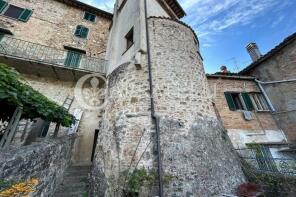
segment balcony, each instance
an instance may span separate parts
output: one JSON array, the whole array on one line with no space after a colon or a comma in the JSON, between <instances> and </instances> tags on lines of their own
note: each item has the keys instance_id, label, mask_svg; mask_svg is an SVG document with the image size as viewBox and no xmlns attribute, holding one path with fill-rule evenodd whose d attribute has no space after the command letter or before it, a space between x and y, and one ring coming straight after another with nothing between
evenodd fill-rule
<instances>
[{"instance_id":1,"label":"balcony","mask_svg":"<svg viewBox=\"0 0 296 197\"><path fill-rule=\"evenodd\" d=\"M7 64L16 68L20 73L29 74L34 74L38 76L45 77L53 77L62 80L70 81L77 80L85 74L96 73L103 75L105 75L107 62L105 60L97 58L89 57L84 54L73 52L69 55L69 51L65 50L61 50L43 45L22 40L6 35L0 35L2 38L0 42L0 62Z\"/></svg>"}]
</instances>

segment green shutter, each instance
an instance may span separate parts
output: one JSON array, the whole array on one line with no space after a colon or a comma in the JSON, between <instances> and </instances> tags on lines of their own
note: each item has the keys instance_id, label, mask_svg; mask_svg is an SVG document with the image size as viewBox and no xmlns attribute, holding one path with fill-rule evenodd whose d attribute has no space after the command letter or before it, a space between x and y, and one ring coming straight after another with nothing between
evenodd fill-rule
<instances>
[{"instance_id":1,"label":"green shutter","mask_svg":"<svg viewBox=\"0 0 296 197\"><path fill-rule=\"evenodd\" d=\"M90 29L84 27L82 28L81 37L83 38L87 38L89 30Z\"/></svg>"},{"instance_id":2,"label":"green shutter","mask_svg":"<svg viewBox=\"0 0 296 197\"><path fill-rule=\"evenodd\" d=\"M250 96L247 94L249 93L243 92L241 94L246 106L248 111L252 111L254 109Z\"/></svg>"},{"instance_id":3,"label":"green shutter","mask_svg":"<svg viewBox=\"0 0 296 197\"><path fill-rule=\"evenodd\" d=\"M89 29L80 25L78 25L75 32L75 36L82 38L87 38L89 30Z\"/></svg>"},{"instance_id":4,"label":"green shutter","mask_svg":"<svg viewBox=\"0 0 296 197\"><path fill-rule=\"evenodd\" d=\"M233 99L231 95L232 94L228 92L224 92L225 96L226 99L230 110L233 111L237 110L236 109L236 107Z\"/></svg>"},{"instance_id":5,"label":"green shutter","mask_svg":"<svg viewBox=\"0 0 296 197\"><path fill-rule=\"evenodd\" d=\"M0 12L1 12L7 7L8 3L6 1L0 0Z\"/></svg>"},{"instance_id":6,"label":"green shutter","mask_svg":"<svg viewBox=\"0 0 296 197\"><path fill-rule=\"evenodd\" d=\"M18 19L21 21L26 22L27 22L32 14L32 10L26 9L25 9L19 17Z\"/></svg>"},{"instance_id":7,"label":"green shutter","mask_svg":"<svg viewBox=\"0 0 296 197\"><path fill-rule=\"evenodd\" d=\"M75 36L80 37L81 36L82 26L80 25L78 25L75 32Z\"/></svg>"},{"instance_id":8,"label":"green shutter","mask_svg":"<svg viewBox=\"0 0 296 197\"><path fill-rule=\"evenodd\" d=\"M64 65L67 67L72 67L76 68L80 66L79 65L81 60L81 54L76 52L70 51L68 51L66 59Z\"/></svg>"}]
</instances>

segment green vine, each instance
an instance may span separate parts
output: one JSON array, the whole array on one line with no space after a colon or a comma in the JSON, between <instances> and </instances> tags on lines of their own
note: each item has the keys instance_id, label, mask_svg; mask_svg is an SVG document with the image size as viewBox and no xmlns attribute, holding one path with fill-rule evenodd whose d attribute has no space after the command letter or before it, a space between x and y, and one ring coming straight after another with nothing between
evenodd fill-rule
<instances>
[{"instance_id":1,"label":"green vine","mask_svg":"<svg viewBox=\"0 0 296 197\"><path fill-rule=\"evenodd\" d=\"M130 194L127 196L137 196L138 192L141 190L141 187L152 187L155 183L156 185L157 177L158 176L156 170L149 170L149 171L144 168L140 168L142 169L137 169L132 172L127 172L126 170L123 174L123 177L126 177L125 187L124 190ZM174 178L174 176L166 174L164 174L163 177L163 183L165 184L169 184Z\"/></svg>"},{"instance_id":2,"label":"green vine","mask_svg":"<svg viewBox=\"0 0 296 197\"><path fill-rule=\"evenodd\" d=\"M50 100L27 84L22 82L19 73L12 68L4 64L0 64L0 102L4 102L11 106L21 107L23 111L22 117L28 119L41 118L47 121L58 123L60 123L64 126L68 127L75 121L73 116L67 112L67 110L56 103Z\"/></svg>"}]
</instances>

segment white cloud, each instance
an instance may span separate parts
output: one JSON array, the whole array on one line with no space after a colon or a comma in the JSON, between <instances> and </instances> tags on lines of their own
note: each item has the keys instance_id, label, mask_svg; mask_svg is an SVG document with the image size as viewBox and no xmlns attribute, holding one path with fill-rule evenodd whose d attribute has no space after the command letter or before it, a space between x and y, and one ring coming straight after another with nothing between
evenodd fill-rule
<instances>
[{"instance_id":1,"label":"white cloud","mask_svg":"<svg viewBox=\"0 0 296 197\"><path fill-rule=\"evenodd\" d=\"M257 17L261 14L265 12L276 5L278 5L282 2L276 0L218 0L180 0L181 5L184 6L188 15L184 20L186 22L190 24L197 32L199 37L201 37L207 41L211 35L221 32L226 29L236 25L244 25L249 24Z\"/></svg>"},{"instance_id":2,"label":"white cloud","mask_svg":"<svg viewBox=\"0 0 296 197\"><path fill-rule=\"evenodd\" d=\"M114 7L115 0L80 0L80 1L85 3L99 8L106 11L111 12L113 11L113 7Z\"/></svg>"}]
</instances>

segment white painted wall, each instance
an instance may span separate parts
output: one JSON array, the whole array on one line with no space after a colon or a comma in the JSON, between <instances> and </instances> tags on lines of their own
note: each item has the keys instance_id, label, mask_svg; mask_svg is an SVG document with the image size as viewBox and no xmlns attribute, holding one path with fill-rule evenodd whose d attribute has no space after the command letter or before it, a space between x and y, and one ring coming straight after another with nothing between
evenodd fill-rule
<instances>
[{"instance_id":1,"label":"white painted wall","mask_svg":"<svg viewBox=\"0 0 296 197\"><path fill-rule=\"evenodd\" d=\"M155 16L170 17L167 12L166 12L156 0L147 0L148 14L149 18L151 16Z\"/></svg>"},{"instance_id":2,"label":"white painted wall","mask_svg":"<svg viewBox=\"0 0 296 197\"><path fill-rule=\"evenodd\" d=\"M137 53L137 61L141 61L141 54L146 54L146 39L145 22L145 18L144 1L134 0L127 0L125 4L120 11L118 10L119 6L122 2L122 0L117 0L114 10L113 22L107 48L106 58L108 61L108 70L107 74L109 74L119 66L127 62L135 62L136 55ZM160 6L156 0L147 0L148 16L160 16L169 17L165 10ZM134 45L126 51L126 41L125 37L132 27L134 28Z\"/></svg>"}]
</instances>

